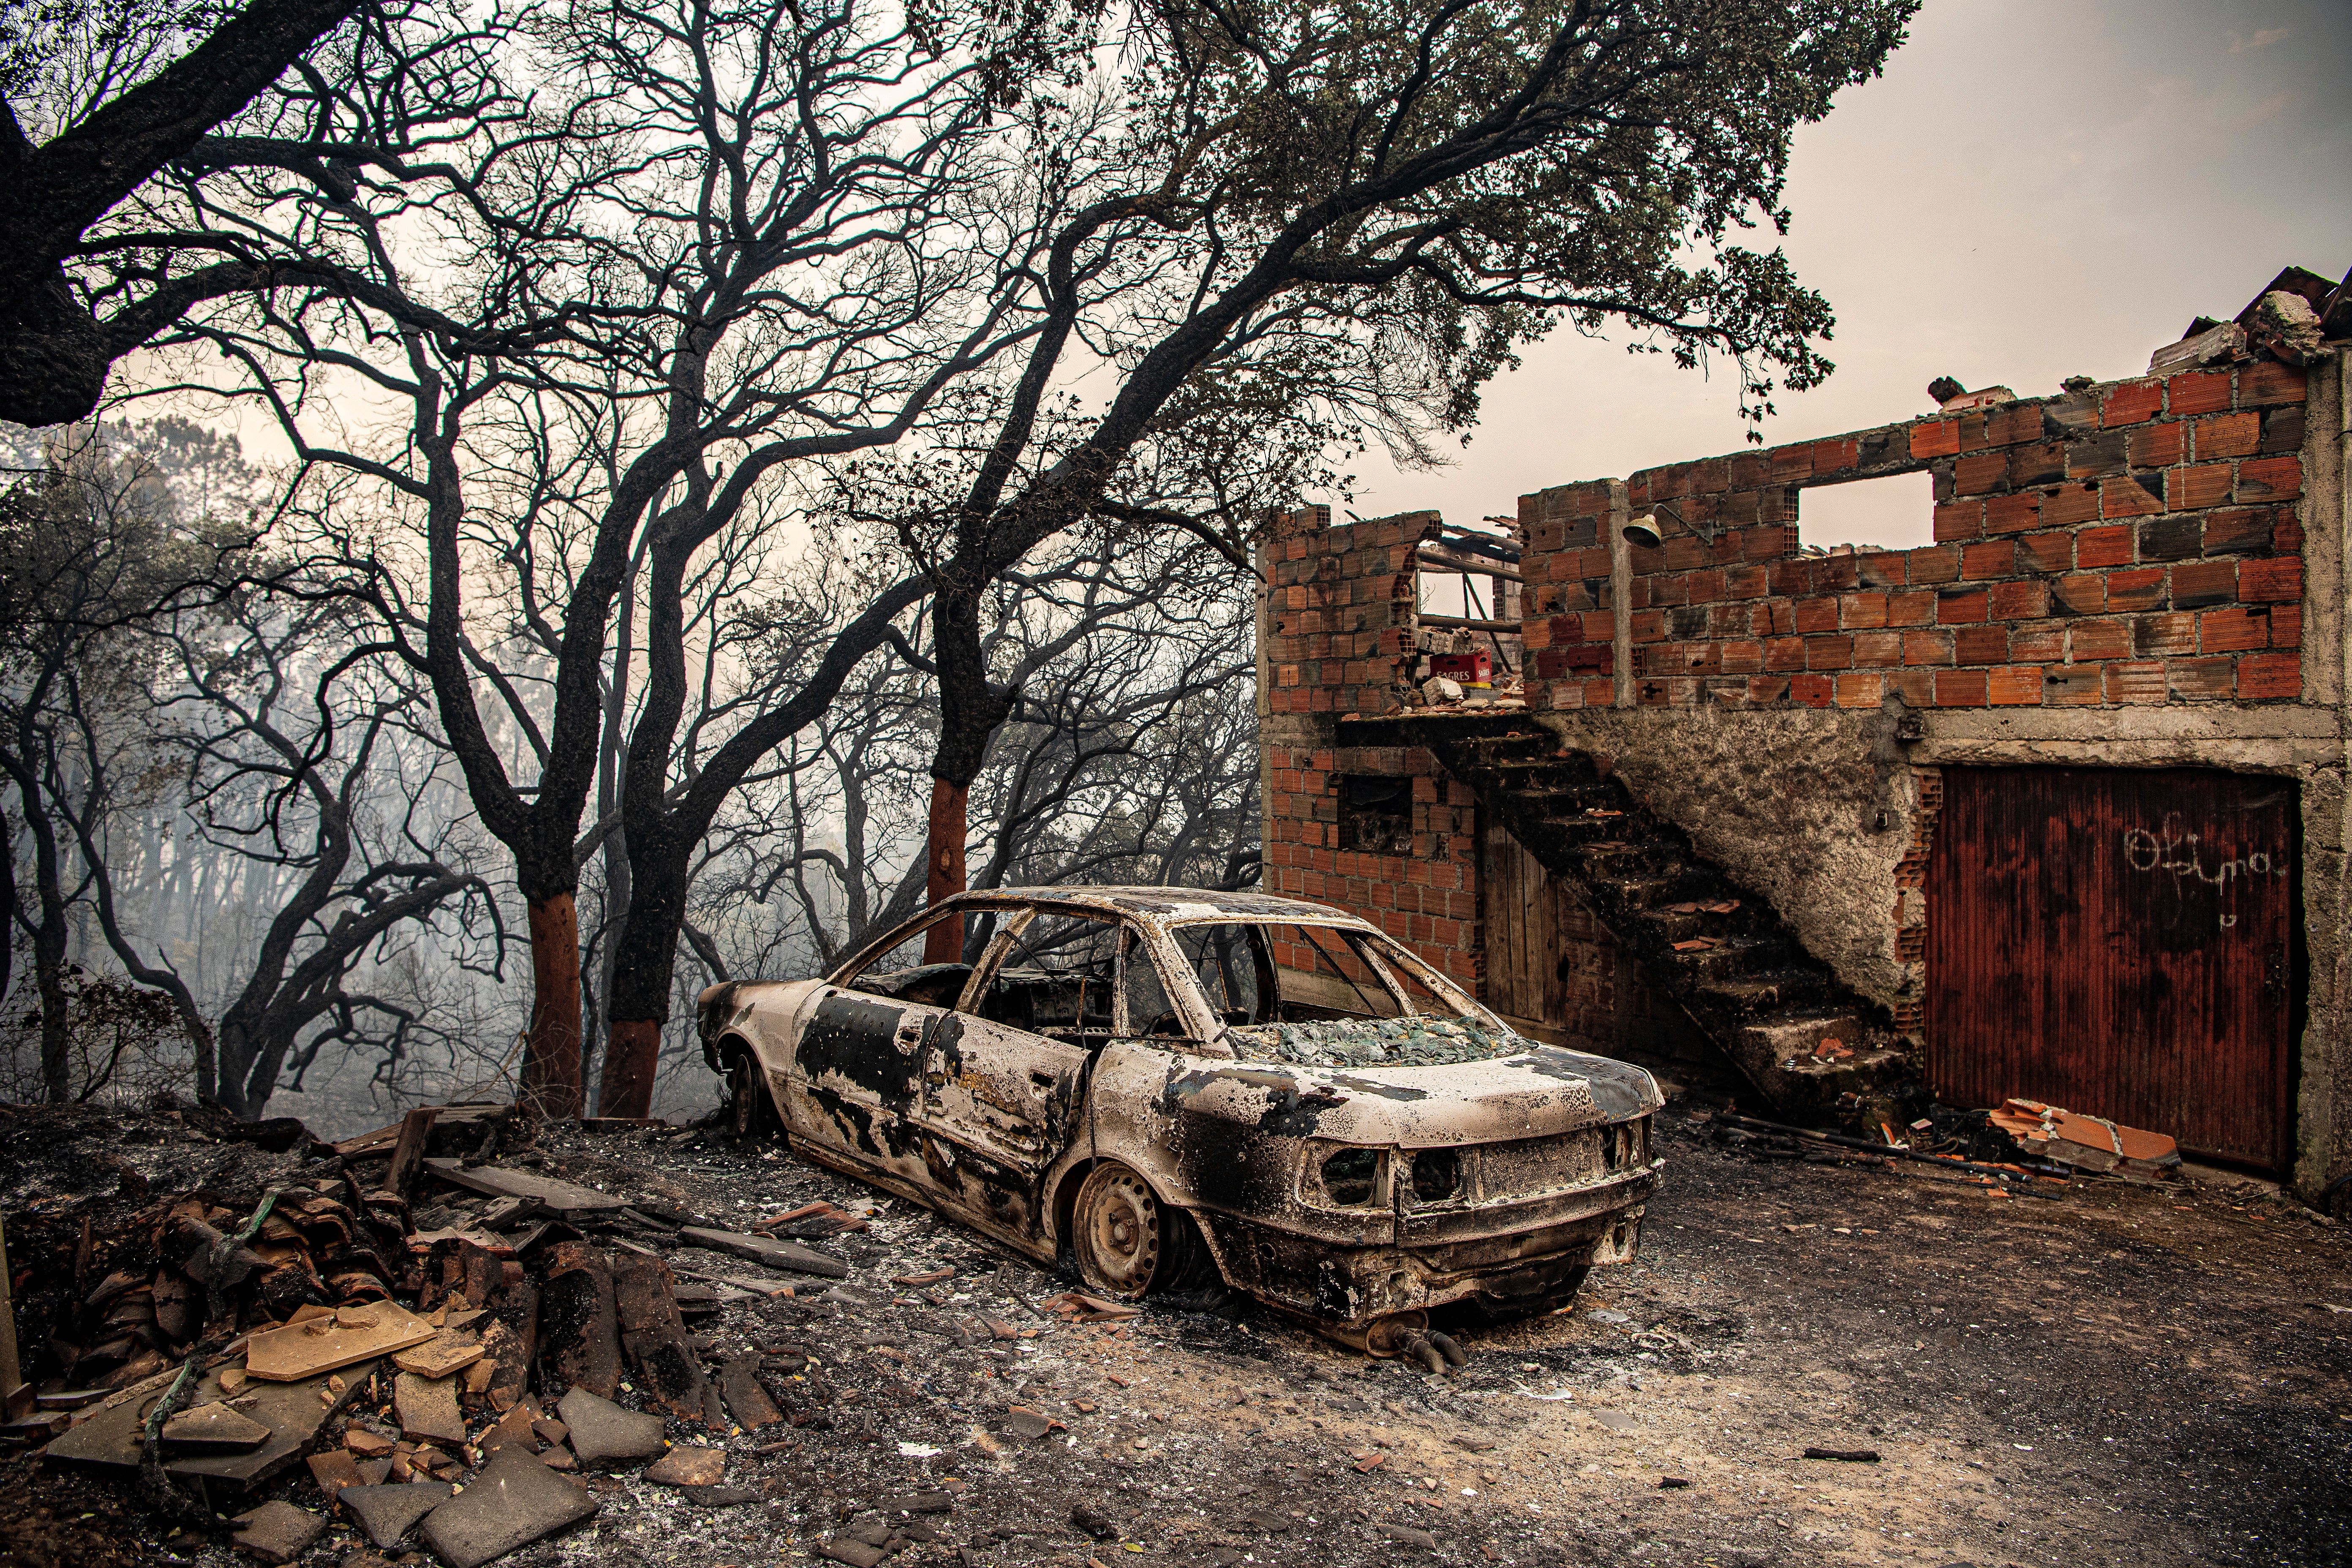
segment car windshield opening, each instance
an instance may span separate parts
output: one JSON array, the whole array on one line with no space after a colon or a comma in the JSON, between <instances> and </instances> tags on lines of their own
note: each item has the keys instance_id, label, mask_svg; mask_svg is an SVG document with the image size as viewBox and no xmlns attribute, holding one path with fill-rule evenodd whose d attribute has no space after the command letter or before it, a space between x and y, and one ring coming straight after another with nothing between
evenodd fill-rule
<instances>
[{"instance_id":1,"label":"car windshield opening","mask_svg":"<svg viewBox=\"0 0 2352 1568\"><path fill-rule=\"evenodd\" d=\"M1464 990L1400 943L1380 932L1310 923L1209 921L1179 926L1171 934L1208 1003L1225 1026L1219 1038L1239 1057L1315 1065L1419 1065L1491 1058L1525 1051L1530 1045L1478 1008Z\"/></svg>"}]
</instances>

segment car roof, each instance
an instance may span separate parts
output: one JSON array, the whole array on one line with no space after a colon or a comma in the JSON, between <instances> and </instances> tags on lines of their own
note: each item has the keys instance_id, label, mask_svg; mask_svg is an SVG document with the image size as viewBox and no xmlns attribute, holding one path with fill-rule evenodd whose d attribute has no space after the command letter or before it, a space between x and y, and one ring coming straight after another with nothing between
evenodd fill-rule
<instances>
[{"instance_id":1,"label":"car roof","mask_svg":"<svg viewBox=\"0 0 2352 1568\"><path fill-rule=\"evenodd\" d=\"M969 891L956 896L956 901L977 905L1014 902L1133 916L1162 924L1225 919L1369 926L1359 915L1325 904L1244 891L1157 886L1080 886L1013 887Z\"/></svg>"}]
</instances>

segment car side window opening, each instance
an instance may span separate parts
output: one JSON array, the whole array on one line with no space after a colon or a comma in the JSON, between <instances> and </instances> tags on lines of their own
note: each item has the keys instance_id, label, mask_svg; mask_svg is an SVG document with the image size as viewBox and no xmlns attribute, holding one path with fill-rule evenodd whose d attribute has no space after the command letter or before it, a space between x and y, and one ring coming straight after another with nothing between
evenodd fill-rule
<instances>
[{"instance_id":1,"label":"car side window opening","mask_svg":"<svg viewBox=\"0 0 2352 1568\"><path fill-rule=\"evenodd\" d=\"M1228 921L1176 927L1170 934L1213 1012L1223 1025L1249 1025L1273 1021L1269 1007L1276 996L1272 961L1262 927Z\"/></svg>"},{"instance_id":2,"label":"car side window opening","mask_svg":"<svg viewBox=\"0 0 2352 1568\"><path fill-rule=\"evenodd\" d=\"M939 916L924 921L894 945L872 956L841 984L845 988L902 1002L945 1008L953 1007L973 970L969 963L925 963L922 959L925 930L954 911L944 911Z\"/></svg>"},{"instance_id":3,"label":"car side window opening","mask_svg":"<svg viewBox=\"0 0 2352 1568\"><path fill-rule=\"evenodd\" d=\"M1090 917L1025 911L1006 920L1003 933L984 956L975 1011L985 1019L1093 1049L1112 1038L1118 994L1117 951L1121 928L1114 921Z\"/></svg>"},{"instance_id":4,"label":"car side window opening","mask_svg":"<svg viewBox=\"0 0 2352 1568\"><path fill-rule=\"evenodd\" d=\"M1176 1039L1188 1037L1183 1023L1140 933L1129 926L1123 929L1120 949L1120 978L1123 1016L1115 1025L1122 1037Z\"/></svg>"}]
</instances>

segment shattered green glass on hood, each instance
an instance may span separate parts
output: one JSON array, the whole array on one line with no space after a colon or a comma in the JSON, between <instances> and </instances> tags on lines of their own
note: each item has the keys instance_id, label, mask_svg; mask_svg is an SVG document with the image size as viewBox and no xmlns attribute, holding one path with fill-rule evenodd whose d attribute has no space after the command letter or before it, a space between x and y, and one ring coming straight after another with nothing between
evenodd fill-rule
<instances>
[{"instance_id":1,"label":"shattered green glass on hood","mask_svg":"<svg viewBox=\"0 0 2352 1568\"><path fill-rule=\"evenodd\" d=\"M1428 1066L1486 1060L1518 1055L1535 1049L1534 1043L1507 1028L1468 1020L1457 1021L1416 1016L1380 1020L1334 1020L1233 1026L1221 1038L1240 1058L1311 1067Z\"/></svg>"}]
</instances>

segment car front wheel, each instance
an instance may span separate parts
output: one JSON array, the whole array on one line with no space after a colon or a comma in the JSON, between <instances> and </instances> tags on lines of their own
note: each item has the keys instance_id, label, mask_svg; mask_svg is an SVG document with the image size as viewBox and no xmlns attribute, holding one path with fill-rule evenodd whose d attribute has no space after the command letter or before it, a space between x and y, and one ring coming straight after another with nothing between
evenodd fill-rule
<instances>
[{"instance_id":1,"label":"car front wheel","mask_svg":"<svg viewBox=\"0 0 2352 1568\"><path fill-rule=\"evenodd\" d=\"M1149 1184L1132 1168L1115 1161L1104 1161L1087 1172L1073 1206L1072 1242L1081 1277L1092 1290L1117 1299L1136 1300L1166 1279L1176 1215L1161 1205Z\"/></svg>"}]
</instances>

